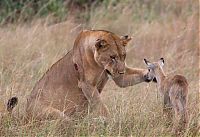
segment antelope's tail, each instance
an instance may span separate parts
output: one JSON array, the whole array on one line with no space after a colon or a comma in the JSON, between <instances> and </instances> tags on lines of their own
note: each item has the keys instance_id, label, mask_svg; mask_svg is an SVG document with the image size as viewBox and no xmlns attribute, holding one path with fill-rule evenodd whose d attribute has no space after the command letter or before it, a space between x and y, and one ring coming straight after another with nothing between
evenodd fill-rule
<instances>
[{"instance_id":1,"label":"antelope's tail","mask_svg":"<svg viewBox=\"0 0 200 137\"><path fill-rule=\"evenodd\" d=\"M17 97L13 97L9 99L7 103L7 111L11 113L13 109L17 104L18 102L18 98Z\"/></svg>"}]
</instances>

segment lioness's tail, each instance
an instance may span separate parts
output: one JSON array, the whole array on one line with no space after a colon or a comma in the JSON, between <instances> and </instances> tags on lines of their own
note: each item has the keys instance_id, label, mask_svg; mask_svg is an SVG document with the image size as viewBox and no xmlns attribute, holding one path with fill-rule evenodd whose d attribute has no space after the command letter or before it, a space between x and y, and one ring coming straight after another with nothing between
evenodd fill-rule
<instances>
[{"instance_id":1,"label":"lioness's tail","mask_svg":"<svg viewBox=\"0 0 200 137\"><path fill-rule=\"evenodd\" d=\"M9 99L7 105L7 110L8 112L12 112L13 108L17 105L18 101L18 98L17 97L13 97Z\"/></svg>"}]
</instances>

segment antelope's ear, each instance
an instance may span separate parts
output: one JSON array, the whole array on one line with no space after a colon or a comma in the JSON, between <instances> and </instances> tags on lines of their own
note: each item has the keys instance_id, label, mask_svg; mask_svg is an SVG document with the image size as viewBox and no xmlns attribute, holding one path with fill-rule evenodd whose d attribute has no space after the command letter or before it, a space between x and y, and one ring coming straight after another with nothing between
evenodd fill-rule
<instances>
[{"instance_id":1,"label":"antelope's ear","mask_svg":"<svg viewBox=\"0 0 200 137\"><path fill-rule=\"evenodd\" d=\"M121 39L124 46L126 46L128 43L132 38L133 37L130 37L127 35L123 36L121 36L120 39Z\"/></svg>"},{"instance_id":2,"label":"antelope's ear","mask_svg":"<svg viewBox=\"0 0 200 137\"><path fill-rule=\"evenodd\" d=\"M160 58L161 59L157 62L163 67L164 65L164 58Z\"/></svg>"},{"instance_id":3,"label":"antelope's ear","mask_svg":"<svg viewBox=\"0 0 200 137\"><path fill-rule=\"evenodd\" d=\"M107 47L107 42L106 41L101 39L97 39L95 46L97 50L103 49Z\"/></svg>"},{"instance_id":4,"label":"antelope's ear","mask_svg":"<svg viewBox=\"0 0 200 137\"><path fill-rule=\"evenodd\" d=\"M149 66L150 66L151 63L146 59L144 59L144 63Z\"/></svg>"}]
</instances>

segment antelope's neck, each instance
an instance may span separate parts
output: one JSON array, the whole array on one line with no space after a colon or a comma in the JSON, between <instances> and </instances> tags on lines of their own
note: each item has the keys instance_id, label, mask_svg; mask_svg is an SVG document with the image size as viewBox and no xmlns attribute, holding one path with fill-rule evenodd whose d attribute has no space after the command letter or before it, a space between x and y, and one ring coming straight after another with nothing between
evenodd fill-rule
<instances>
[{"instance_id":1,"label":"antelope's neck","mask_svg":"<svg viewBox=\"0 0 200 137\"><path fill-rule=\"evenodd\" d=\"M160 88L161 88L166 77L166 76L162 69L158 68L160 69L156 72L155 71L156 75L156 79L160 90Z\"/></svg>"}]
</instances>

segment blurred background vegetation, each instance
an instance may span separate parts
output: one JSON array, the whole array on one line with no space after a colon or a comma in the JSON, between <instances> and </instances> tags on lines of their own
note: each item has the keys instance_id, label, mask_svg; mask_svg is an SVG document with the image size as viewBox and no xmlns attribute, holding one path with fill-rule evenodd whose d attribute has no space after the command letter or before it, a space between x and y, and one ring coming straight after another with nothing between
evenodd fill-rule
<instances>
[{"instance_id":1,"label":"blurred background vegetation","mask_svg":"<svg viewBox=\"0 0 200 137\"><path fill-rule=\"evenodd\" d=\"M198 1L196 0L189 1L185 0L177 0L172 2L165 0L0 0L0 20L1 24L9 23L24 22L30 21L34 19L47 17L48 16L52 17L54 21L58 22L66 20L68 16L72 16L73 15L76 19L81 20L87 21L91 18L91 13L98 9L97 7L104 7L105 13L111 9L115 10L119 10L119 5L121 6L120 11L115 11L119 14L125 8L132 8L132 18L135 20L140 20L151 21L159 17L163 16L166 12L173 15L178 17L183 15L187 16L193 13L193 7L195 2L198 8ZM187 11L187 14L183 13ZM126 6L129 5L129 7Z\"/></svg>"}]
</instances>

